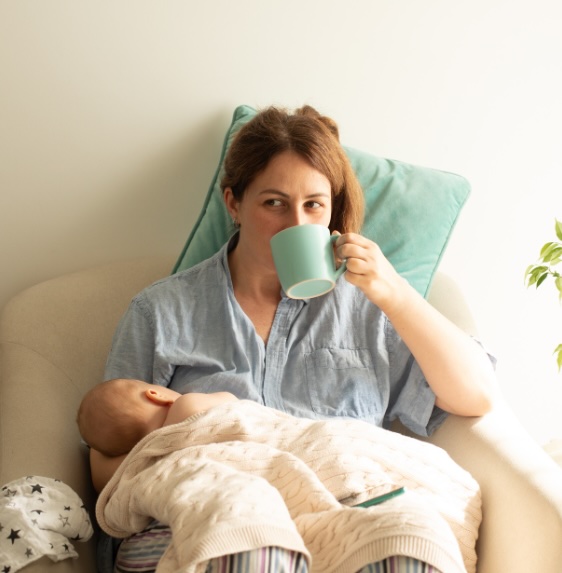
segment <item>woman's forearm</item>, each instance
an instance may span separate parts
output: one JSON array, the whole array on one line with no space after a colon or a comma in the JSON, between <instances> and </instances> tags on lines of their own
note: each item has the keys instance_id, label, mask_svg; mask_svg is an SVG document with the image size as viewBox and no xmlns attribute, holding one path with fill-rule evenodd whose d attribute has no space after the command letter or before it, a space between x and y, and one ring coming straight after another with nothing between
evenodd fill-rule
<instances>
[{"instance_id":1,"label":"woman's forearm","mask_svg":"<svg viewBox=\"0 0 562 573\"><path fill-rule=\"evenodd\" d=\"M466 416L476 416L483 415L491 409L496 388L495 373L490 359L480 345L435 309L409 285L405 285L395 304L386 313L394 327L414 356L436 396L436 404L448 412Z\"/></svg>"},{"instance_id":2,"label":"woman's forearm","mask_svg":"<svg viewBox=\"0 0 562 573\"><path fill-rule=\"evenodd\" d=\"M90 467L93 486L97 493L100 493L101 491L109 481L119 466L125 458L126 454L120 456L112 457L106 456L91 447L90 452Z\"/></svg>"}]
</instances>

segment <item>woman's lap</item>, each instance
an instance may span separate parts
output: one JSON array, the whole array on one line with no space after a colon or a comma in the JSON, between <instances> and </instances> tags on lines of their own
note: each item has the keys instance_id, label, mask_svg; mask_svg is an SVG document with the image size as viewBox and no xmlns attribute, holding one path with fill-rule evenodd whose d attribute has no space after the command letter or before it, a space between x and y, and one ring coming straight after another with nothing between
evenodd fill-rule
<instances>
[{"instance_id":1,"label":"woman's lap","mask_svg":"<svg viewBox=\"0 0 562 573\"><path fill-rule=\"evenodd\" d=\"M115 561L114 573L152 573L156 568L158 562L165 551L171 540L171 530L167 525L163 525L157 522L152 522L145 530L126 539L120 544Z\"/></svg>"},{"instance_id":2,"label":"woman's lap","mask_svg":"<svg viewBox=\"0 0 562 573\"><path fill-rule=\"evenodd\" d=\"M277 547L269 547L251 551L219 557L210 561L205 573L250 573L256 571L263 571L271 573L307 573L308 569L306 560L302 554ZM118 550L114 573L151 573L155 571L157 563L171 540L171 533L170 528L154 521L149 527L142 532L123 541ZM378 563L365 566L357 573L440 573L430 565L411 558L396 555Z\"/></svg>"}]
</instances>

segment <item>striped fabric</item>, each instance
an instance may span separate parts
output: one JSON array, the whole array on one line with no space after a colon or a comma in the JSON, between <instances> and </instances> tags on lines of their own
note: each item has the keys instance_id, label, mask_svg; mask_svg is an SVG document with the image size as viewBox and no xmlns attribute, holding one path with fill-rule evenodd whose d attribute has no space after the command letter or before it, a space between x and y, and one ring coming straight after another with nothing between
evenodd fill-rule
<instances>
[{"instance_id":1,"label":"striped fabric","mask_svg":"<svg viewBox=\"0 0 562 573\"><path fill-rule=\"evenodd\" d=\"M166 525L154 521L142 532L126 539L121 544L118 551L114 568L114 573L154 573L158 562L169 544L171 539L171 529Z\"/></svg>"},{"instance_id":2,"label":"striped fabric","mask_svg":"<svg viewBox=\"0 0 562 573\"><path fill-rule=\"evenodd\" d=\"M377 563L368 565L360 570L358 573L441 573L436 569L430 565L415 559L403 556L394 556Z\"/></svg>"},{"instance_id":3,"label":"striped fabric","mask_svg":"<svg viewBox=\"0 0 562 573\"><path fill-rule=\"evenodd\" d=\"M308 573L308 568L306 560L302 554L276 547L267 547L262 549L224 556L211 560L207 566L206 573ZM164 552L171 538L170 528L154 521L142 534L138 534L126 540L121 544L113 573L154 573L158 561ZM366 566L356 573L440 573L432 566L411 558L400 556L396 556L377 563Z\"/></svg>"},{"instance_id":4,"label":"striped fabric","mask_svg":"<svg viewBox=\"0 0 562 573\"><path fill-rule=\"evenodd\" d=\"M211 560L207 566L206 573L307 573L308 569L307 563L305 558L302 554L277 547L267 547L251 551L224 556Z\"/></svg>"}]
</instances>

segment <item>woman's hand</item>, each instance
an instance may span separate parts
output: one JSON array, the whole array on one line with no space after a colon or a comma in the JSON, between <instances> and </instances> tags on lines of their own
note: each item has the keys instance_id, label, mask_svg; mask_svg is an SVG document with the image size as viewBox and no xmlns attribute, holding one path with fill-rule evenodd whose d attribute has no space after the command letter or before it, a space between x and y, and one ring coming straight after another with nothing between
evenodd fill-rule
<instances>
[{"instance_id":1,"label":"woman's hand","mask_svg":"<svg viewBox=\"0 0 562 573\"><path fill-rule=\"evenodd\" d=\"M346 260L347 266L345 277L347 281L361 289L368 299L386 313L392 312L392 307L399 305L406 290L410 288L408 283L400 276L385 256L378 245L372 241L358 234L350 233L340 236L336 242L336 256L341 260Z\"/></svg>"}]
</instances>

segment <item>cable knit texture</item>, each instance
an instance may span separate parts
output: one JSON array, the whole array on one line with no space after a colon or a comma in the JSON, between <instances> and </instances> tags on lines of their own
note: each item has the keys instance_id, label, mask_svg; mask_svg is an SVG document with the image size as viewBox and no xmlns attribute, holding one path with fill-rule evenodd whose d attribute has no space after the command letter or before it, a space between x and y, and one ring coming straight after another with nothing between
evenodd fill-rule
<instances>
[{"instance_id":1,"label":"cable knit texture","mask_svg":"<svg viewBox=\"0 0 562 573\"><path fill-rule=\"evenodd\" d=\"M153 518L170 525L173 539L159 564L156 572L201 572L210 558L267 546L279 546L306 554L312 573L353 573L362 567L392 555L406 555L420 559L447 573L476 572L475 544L481 519L481 497L476 481L438 447L355 420L312 420L296 418L250 401L239 401L218 406L175 425L157 430L137 444L99 496L95 514L101 527L111 536L124 537L143 530ZM370 508L351 507L385 492L390 485L406 486L406 494Z\"/></svg>"}]
</instances>

